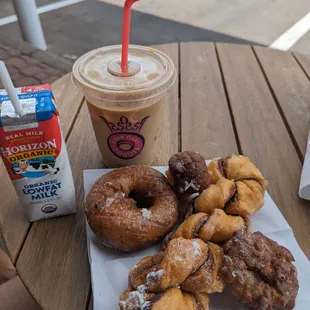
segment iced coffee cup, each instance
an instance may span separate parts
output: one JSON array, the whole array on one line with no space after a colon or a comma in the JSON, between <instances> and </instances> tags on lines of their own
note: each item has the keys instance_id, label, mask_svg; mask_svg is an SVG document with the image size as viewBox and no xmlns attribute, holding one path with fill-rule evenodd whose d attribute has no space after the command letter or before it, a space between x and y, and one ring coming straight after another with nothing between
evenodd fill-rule
<instances>
[{"instance_id":1,"label":"iced coffee cup","mask_svg":"<svg viewBox=\"0 0 310 310\"><path fill-rule=\"evenodd\" d=\"M99 147L103 157L103 163L110 168L140 164L151 165L156 155L157 146L162 138L161 131L166 126L165 111L165 105L170 103L166 100L167 90L172 86L176 79L176 71L172 60L165 54L155 49L141 46L130 46L129 51L128 72L122 72L120 59L121 51L121 46L110 46L91 51L78 59L74 65L72 74L73 82L84 93Z\"/></svg>"}]
</instances>

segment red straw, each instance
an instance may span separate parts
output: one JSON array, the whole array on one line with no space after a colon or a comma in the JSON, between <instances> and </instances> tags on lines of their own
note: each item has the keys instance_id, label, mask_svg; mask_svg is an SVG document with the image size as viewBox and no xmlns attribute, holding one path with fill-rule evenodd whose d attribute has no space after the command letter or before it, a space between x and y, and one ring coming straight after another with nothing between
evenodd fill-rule
<instances>
[{"instance_id":1,"label":"red straw","mask_svg":"<svg viewBox=\"0 0 310 310\"><path fill-rule=\"evenodd\" d=\"M128 60L129 48L130 30L131 12L131 8L133 4L140 0L126 0L124 8L123 27L122 47L122 51L121 68L122 72L127 73L128 71Z\"/></svg>"}]
</instances>

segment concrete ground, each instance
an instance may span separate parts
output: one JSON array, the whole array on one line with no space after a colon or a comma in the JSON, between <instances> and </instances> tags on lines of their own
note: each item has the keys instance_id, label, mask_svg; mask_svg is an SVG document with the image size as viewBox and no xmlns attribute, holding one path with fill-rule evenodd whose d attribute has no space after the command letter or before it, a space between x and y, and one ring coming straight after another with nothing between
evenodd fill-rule
<instances>
[{"instance_id":1,"label":"concrete ground","mask_svg":"<svg viewBox=\"0 0 310 310\"><path fill-rule=\"evenodd\" d=\"M166 19L214 32L213 37L215 41L221 40L221 34L231 36L232 40L245 40L264 45L269 45L281 35L285 31L310 11L310 2L307 0L298 0L298 4L288 0L193 0L189 1L169 0L142 0L135 5L135 9L140 12L151 14ZM101 0L101 2L115 5L122 6L124 0ZM308 47L310 54L310 44Z\"/></svg>"},{"instance_id":2,"label":"concrete ground","mask_svg":"<svg viewBox=\"0 0 310 310\"><path fill-rule=\"evenodd\" d=\"M206 41L229 42L244 44L255 44L268 46L290 27L310 11L310 0L298 0L298 4L289 0L193 0L189 1L181 0L141 0L135 4L132 19L132 43L143 44L155 44L179 41ZM105 45L119 43L121 38L122 6L125 0L87 0L40 15L48 46L48 50L61 56L67 54L80 55L93 48ZM295 44L292 49L304 53L310 53L310 33L308 33ZM0 26L0 31L20 39L20 34L17 22ZM0 11L3 16L4 8L8 15L13 13L9 0L1 0L0 5ZM57 1L38 0L37 5L39 6Z\"/></svg>"}]
</instances>

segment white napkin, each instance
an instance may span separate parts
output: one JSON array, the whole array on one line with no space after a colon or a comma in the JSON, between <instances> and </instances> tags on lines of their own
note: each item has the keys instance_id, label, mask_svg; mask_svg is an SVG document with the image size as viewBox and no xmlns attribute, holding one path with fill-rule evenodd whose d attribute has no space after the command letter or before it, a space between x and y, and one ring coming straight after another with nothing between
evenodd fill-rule
<instances>
[{"instance_id":1,"label":"white napkin","mask_svg":"<svg viewBox=\"0 0 310 310\"><path fill-rule=\"evenodd\" d=\"M308 137L306 154L305 155L303 167L301 177L299 191L299 196L304 199L310 200L310 131Z\"/></svg>"},{"instance_id":2,"label":"white napkin","mask_svg":"<svg viewBox=\"0 0 310 310\"><path fill-rule=\"evenodd\" d=\"M130 269L144 257L160 251L160 245L155 246L135 253L125 253L110 249L104 246L93 233L86 222L87 228L88 252L91 271L94 310L119 310L118 303L120 294L126 290L128 286L128 276ZM308 259L302 251L296 241L293 233L290 227L273 201L268 193L266 193L264 207L258 212L251 217L253 232L258 230L289 249L295 258L295 263L298 273L298 278L300 287L296 302L295 310L310 310L310 264ZM241 305L231 293L228 286L222 294L211 294L210 310L237 310L242 309ZM99 170L84 170L84 183L85 197L87 197L89 190L98 178L109 171L108 169L103 169ZM168 167L155 167L158 171L165 172Z\"/></svg>"}]
</instances>

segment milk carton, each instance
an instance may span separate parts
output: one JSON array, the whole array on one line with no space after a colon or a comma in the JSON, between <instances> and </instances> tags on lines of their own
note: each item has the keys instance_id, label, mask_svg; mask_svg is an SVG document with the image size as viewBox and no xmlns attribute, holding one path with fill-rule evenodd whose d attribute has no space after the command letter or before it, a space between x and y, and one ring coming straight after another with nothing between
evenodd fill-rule
<instances>
[{"instance_id":1,"label":"milk carton","mask_svg":"<svg viewBox=\"0 0 310 310\"><path fill-rule=\"evenodd\" d=\"M76 212L75 192L71 169L64 140L59 121L58 113L50 86L47 84L35 86L17 88L16 90L23 108L23 115L18 118L5 90L0 90L0 152L5 166L28 217L29 221L34 221L69 214Z\"/></svg>"}]
</instances>

